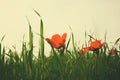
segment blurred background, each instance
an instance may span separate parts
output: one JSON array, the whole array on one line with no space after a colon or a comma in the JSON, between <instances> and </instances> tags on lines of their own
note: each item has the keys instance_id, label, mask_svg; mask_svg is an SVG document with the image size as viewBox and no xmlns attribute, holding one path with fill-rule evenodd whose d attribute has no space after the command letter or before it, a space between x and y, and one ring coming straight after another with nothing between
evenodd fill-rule
<instances>
[{"instance_id":1,"label":"blurred background","mask_svg":"<svg viewBox=\"0 0 120 80\"><path fill-rule=\"evenodd\" d=\"M21 51L21 44L23 40L23 36L25 35L24 41L28 41L28 32L29 28L28 23L26 17L28 18L32 26L32 28L34 35L34 45L36 49L35 52L37 52L37 48L39 47L39 36L35 34L38 33L39 33L39 27L40 23L39 18L35 13L33 10L34 9L39 12L42 17L42 18L44 25L44 31L45 37L49 37L49 39L52 35L57 33L62 35L63 33L67 32L68 36L67 41L70 36L70 32L69 26L71 26L73 33L74 31L75 41L78 42L80 41L80 46L82 45L85 39L85 33L86 31L89 36L89 34L92 35L98 39L103 40L104 42L105 31L107 34L107 40L109 43L113 42L118 38L120 37L120 0L0 0L0 40L5 33L5 38L3 42L3 43L7 48L11 48L12 46L16 46L17 51ZM45 41L45 47L46 45L45 51L47 54L50 49L50 47Z\"/></svg>"}]
</instances>

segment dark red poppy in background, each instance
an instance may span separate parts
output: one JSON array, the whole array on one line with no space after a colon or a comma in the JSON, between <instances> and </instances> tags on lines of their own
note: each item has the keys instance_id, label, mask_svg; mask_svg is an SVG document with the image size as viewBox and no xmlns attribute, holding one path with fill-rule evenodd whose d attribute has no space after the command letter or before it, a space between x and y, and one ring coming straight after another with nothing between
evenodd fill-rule
<instances>
[{"instance_id":1,"label":"dark red poppy in background","mask_svg":"<svg viewBox=\"0 0 120 80\"><path fill-rule=\"evenodd\" d=\"M111 55L114 55L115 54L115 50L111 50Z\"/></svg>"},{"instance_id":2,"label":"dark red poppy in background","mask_svg":"<svg viewBox=\"0 0 120 80\"><path fill-rule=\"evenodd\" d=\"M111 55L115 55L115 50L113 49L111 49L109 53Z\"/></svg>"},{"instance_id":3,"label":"dark red poppy in background","mask_svg":"<svg viewBox=\"0 0 120 80\"><path fill-rule=\"evenodd\" d=\"M53 35L51 39L47 38L46 39L47 42L54 47L54 48L59 49L62 47L64 47L67 35L67 33L65 33L61 36L58 34Z\"/></svg>"}]
</instances>

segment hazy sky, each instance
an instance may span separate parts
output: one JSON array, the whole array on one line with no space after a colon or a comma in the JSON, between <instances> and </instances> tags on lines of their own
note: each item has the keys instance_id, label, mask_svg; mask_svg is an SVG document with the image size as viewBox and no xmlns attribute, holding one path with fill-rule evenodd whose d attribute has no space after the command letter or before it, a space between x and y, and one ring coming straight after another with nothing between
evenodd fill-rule
<instances>
[{"instance_id":1,"label":"hazy sky","mask_svg":"<svg viewBox=\"0 0 120 80\"><path fill-rule=\"evenodd\" d=\"M4 40L4 44L8 47L9 46L15 45L19 45L19 47L22 40L24 33L27 41L28 33L28 25L26 17L27 16L32 26L33 32L38 32L39 34L39 20L38 16L34 13L33 9L37 10L41 15L44 23L45 32L44 30L45 36L46 37L51 37L53 33L54 34L57 33L61 34L65 32L67 32L69 37L70 31L69 26L71 26L73 31L74 32L76 41L83 41L84 39L84 32L87 31L87 33L91 34L94 33L98 39L104 39L104 33L107 32L107 37L108 41L113 41L120 37L120 0L0 0L0 39L5 33L6 35ZM38 36L34 34L35 36L35 46L38 46L37 41L38 43L39 38ZM46 44L48 47L47 43Z\"/></svg>"}]
</instances>

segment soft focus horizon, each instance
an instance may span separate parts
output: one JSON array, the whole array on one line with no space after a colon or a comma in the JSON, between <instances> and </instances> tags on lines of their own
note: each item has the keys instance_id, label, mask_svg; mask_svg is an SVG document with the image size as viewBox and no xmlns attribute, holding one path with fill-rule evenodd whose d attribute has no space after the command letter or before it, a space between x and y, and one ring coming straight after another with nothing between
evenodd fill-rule
<instances>
[{"instance_id":1,"label":"soft focus horizon","mask_svg":"<svg viewBox=\"0 0 120 80\"><path fill-rule=\"evenodd\" d=\"M32 26L32 30L34 34L34 41L35 47L39 47L39 36L35 33L39 33L39 27L40 23L39 18L35 13L33 10L34 9L39 12L42 18L44 25L44 31L45 37L51 38L52 35L58 33L56 34L61 34L61 35L66 32L68 34L67 41L70 36L70 31L69 26L71 26L73 33L74 31L75 38L75 42L80 41L80 46L83 44L86 30L87 34L94 34L94 36L98 39L104 40L105 32L107 33L107 41L109 42L113 42L120 37L120 11L120 0L19 0L13 0L11 1L5 0L1 1L0 2L0 11L1 9L0 16L0 40L5 33L5 39L3 40L3 44L7 47L9 48L13 46L16 46L17 49L20 50L21 44L23 40L23 36L25 35L25 41L28 41L28 34L29 26L26 17L28 18ZM49 50L50 46L45 42L45 46L46 46L45 50L46 54Z\"/></svg>"}]
</instances>

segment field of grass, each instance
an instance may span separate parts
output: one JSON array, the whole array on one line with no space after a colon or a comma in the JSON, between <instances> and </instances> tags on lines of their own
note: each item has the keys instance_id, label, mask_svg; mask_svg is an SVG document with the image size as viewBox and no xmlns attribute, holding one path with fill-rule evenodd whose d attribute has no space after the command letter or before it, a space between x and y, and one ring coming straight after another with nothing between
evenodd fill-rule
<instances>
[{"instance_id":1,"label":"field of grass","mask_svg":"<svg viewBox=\"0 0 120 80\"><path fill-rule=\"evenodd\" d=\"M39 37L40 35L40 42L39 40L40 45L38 55L36 58L34 55L33 49L34 51L33 42L33 33L30 24L28 20L29 26L29 42L22 42L22 49L21 54L17 54L19 53L15 50L9 49L8 53L6 50L6 49L2 43L3 39L4 41L4 35L2 39L1 38L0 47L0 80L120 80L120 48L115 47L115 45L120 46L119 42L120 40L120 38L117 39L113 47L111 49L107 42L103 41L105 42L102 43L98 40L94 38L90 35L87 36L91 38L87 41L86 42L86 46L82 47L82 49L80 49L76 46L73 32L71 32L71 35L68 41L66 41L67 34L65 32L61 38L60 35L56 34L52 36L52 39L46 38L44 38L44 30L42 19L40 18L40 32ZM51 48L50 55L49 57L46 57L44 51L44 41L47 41ZM68 47L71 41L73 49L69 49ZM40 17L40 16L38 12L34 10L36 14Z\"/></svg>"}]
</instances>

